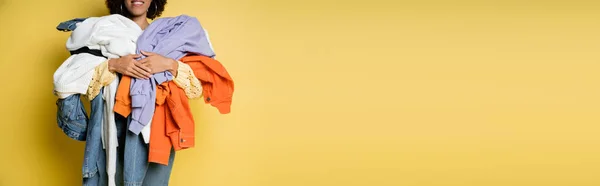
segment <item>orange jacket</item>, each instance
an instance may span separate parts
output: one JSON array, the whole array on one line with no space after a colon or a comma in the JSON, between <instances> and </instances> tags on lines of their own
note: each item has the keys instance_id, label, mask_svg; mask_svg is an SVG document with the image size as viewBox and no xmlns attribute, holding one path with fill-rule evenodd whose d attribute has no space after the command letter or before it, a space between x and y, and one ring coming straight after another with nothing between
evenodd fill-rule
<instances>
[{"instance_id":1,"label":"orange jacket","mask_svg":"<svg viewBox=\"0 0 600 186\"><path fill-rule=\"evenodd\" d=\"M171 149L172 147L175 151L193 147L195 143L194 127L195 127L193 118L187 97L183 89L179 87L172 81L168 81L163 83L157 87L156 96L156 109L152 119L150 138L148 161L166 165L168 164Z\"/></svg>"},{"instance_id":2,"label":"orange jacket","mask_svg":"<svg viewBox=\"0 0 600 186\"><path fill-rule=\"evenodd\" d=\"M148 161L166 165L168 165L171 147L177 150L189 148L194 146L195 142L194 126L195 126L188 99L183 89L179 87L172 81L168 81L163 83L157 87L156 94L156 108L152 120L149 150ZM131 77L123 76L121 81L117 90L116 100L114 108L115 112L125 117L129 116L131 112L131 98L129 94L129 89L131 81Z\"/></svg>"},{"instance_id":3,"label":"orange jacket","mask_svg":"<svg viewBox=\"0 0 600 186\"><path fill-rule=\"evenodd\" d=\"M195 146L194 122L189 103L184 90L176 85L173 81L169 81L157 86L156 97L156 109L152 121L150 139L149 162L153 162L161 164L168 165L171 147L177 151ZM189 65L192 69L195 75L201 82L206 103L209 103L217 108L222 114L229 113L233 91L233 82L226 70L219 62L209 57L201 56L185 56L179 60Z\"/></svg>"},{"instance_id":4,"label":"orange jacket","mask_svg":"<svg viewBox=\"0 0 600 186\"><path fill-rule=\"evenodd\" d=\"M150 137L150 145L148 161L166 165L167 166L171 148L178 150L189 148L195 146L194 122L190 107L189 102L183 89L179 87L172 81L168 81L163 83L157 87L156 96L156 109L152 121ZM218 109L220 113L225 114L230 112L230 108L234 87L233 81L224 67L216 60L209 57L201 56L186 56L179 60L189 65L194 72L194 75L201 81L205 103L209 103ZM114 109L115 112L126 117L131 113L131 101L130 90L131 78L127 76L123 76L118 87Z\"/></svg>"},{"instance_id":5,"label":"orange jacket","mask_svg":"<svg viewBox=\"0 0 600 186\"><path fill-rule=\"evenodd\" d=\"M202 85L204 99L205 103L209 103L218 109L221 114L225 114L230 113L230 109L231 105L234 88L234 84L232 79L223 65L218 61L209 57L197 55L189 55L180 59L180 61L189 65L192 69L195 75L200 81Z\"/></svg>"}]
</instances>

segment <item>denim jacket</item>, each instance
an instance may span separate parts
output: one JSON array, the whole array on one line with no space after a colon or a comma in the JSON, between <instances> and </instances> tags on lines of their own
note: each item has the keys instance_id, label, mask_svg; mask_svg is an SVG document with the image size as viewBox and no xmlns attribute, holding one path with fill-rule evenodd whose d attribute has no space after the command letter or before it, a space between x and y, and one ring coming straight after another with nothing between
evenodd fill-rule
<instances>
[{"instance_id":1,"label":"denim jacket","mask_svg":"<svg viewBox=\"0 0 600 186\"><path fill-rule=\"evenodd\" d=\"M63 99L58 99L56 103L57 107L57 119L58 127L70 138L80 141L85 141L87 136L87 129L88 117L79 95L80 94L75 94Z\"/></svg>"},{"instance_id":2,"label":"denim jacket","mask_svg":"<svg viewBox=\"0 0 600 186\"><path fill-rule=\"evenodd\" d=\"M77 23L83 22L83 21L88 18L75 18L73 19L59 23L59 24L56 28L57 30L65 32L72 31L76 29L77 25Z\"/></svg>"},{"instance_id":3,"label":"denim jacket","mask_svg":"<svg viewBox=\"0 0 600 186\"><path fill-rule=\"evenodd\" d=\"M87 139L85 147L84 158L82 169L83 177L83 185L85 186L108 185L107 181L105 167L106 163L105 153L103 153L102 141L101 140L102 124L104 108L104 101L102 97L102 90L100 94L91 101L91 112L90 119L88 125L87 135Z\"/></svg>"}]
</instances>

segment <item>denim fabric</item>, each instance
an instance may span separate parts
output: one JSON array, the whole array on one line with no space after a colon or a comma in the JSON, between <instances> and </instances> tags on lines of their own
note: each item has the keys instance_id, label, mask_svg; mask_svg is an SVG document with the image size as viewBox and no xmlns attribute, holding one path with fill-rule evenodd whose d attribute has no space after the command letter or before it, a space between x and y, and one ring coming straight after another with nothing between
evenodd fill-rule
<instances>
[{"instance_id":1,"label":"denim fabric","mask_svg":"<svg viewBox=\"0 0 600 186\"><path fill-rule=\"evenodd\" d=\"M108 176L106 168L106 151L102 149L101 136L101 131L103 115L103 106L104 104L102 90L99 95L91 101L92 114L89 123L89 129L88 134L89 138L86 143L83 167L83 186L103 186L108 185ZM123 148L117 148L117 163L115 179L117 186L123 186L123 162L124 153ZM127 118L123 117L119 115L115 115L115 121L117 129L117 136L119 140L119 144L124 144L125 136L124 132L126 131L125 127L127 124Z\"/></svg>"},{"instance_id":2,"label":"denim fabric","mask_svg":"<svg viewBox=\"0 0 600 186\"><path fill-rule=\"evenodd\" d=\"M86 135L88 119L87 114L83 105L80 99L80 94L75 94L63 99L58 99L56 103L57 107L57 123L59 128L70 138L80 141L86 141Z\"/></svg>"},{"instance_id":3,"label":"denim fabric","mask_svg":"<svg viewBox=\"0 0 600 186\"><path fill-rule=\"evenodd\" d=\"M174 149L171 149L168 167L160 164L154 163L149 163L147 172L143 182L143 186L168 186L172 169L175 153Z\"/></svg>"},{"instance_id":4,"label":"denim fabric","mask_svg":"<svg viewBox=\"0 0 600 186\"><path fill-rule=\"evenodd\" d=\"M88 125L87 138L84 155L84 160L82 168L83 178L83 186L104 186L108 184L107 182L108 180L106 170L106 160L102 145L101 136L103 113L104 101L102 97L102 91L99 95L91 101L91 112L90 119Z\"/></svg>"},{"instance_id":5,"label":"denim fabric","mask_svg":"<svg viewBox=\"0 0 600 186\"><path fill-rule=\"evenodd\" d=\"M172 148L168 166L148 162L148 146L144 141L142 135L137 135L123 127L119 132L120 133L124 131L125 135L124 143L125 148L123 150L123 177L125 186L164 186L168 185L175 155L175 152ZM131 124L131 118L130 116L127 122ZM120 145L121 143L122 139L120 139Z\"/></svg>"},{"instance_id":6,"label":"denim fabric","mask_svg":"<svg viewBox=\"0 0 600 186\"><path fill-rule=\"evenodd\" d=\"M73 19L59 23L59 24L56 28L57 30L65 32L72 31L76 29L77 25L77 23L82 22L88 18L76 18L74 19Z\"/></svg>"},{"instance_id":7,"label":"denim fabric","mask_svg":"<svg viewBox=\"0 0 600 186\"><path fill-rule=\"evenodd\" d=\"M117 136L120 144L118 148L116 173L115 178L117 186L166 186L169 182L175 155L174 149L171 149L171 153L168 166L148 162L148 146L144 141L142 136L134 134L127 129L127 124L132 120L123 117L116 114ZM83 186L103 186L108 184L108 176L106 170L106 158L105 151L102 147L101 136L101 132L104 102L102 96L102 90L99 95L91 101L91 115L88 123L87 138L85 149L83 167Z\"/></svg>"}]
</instances>

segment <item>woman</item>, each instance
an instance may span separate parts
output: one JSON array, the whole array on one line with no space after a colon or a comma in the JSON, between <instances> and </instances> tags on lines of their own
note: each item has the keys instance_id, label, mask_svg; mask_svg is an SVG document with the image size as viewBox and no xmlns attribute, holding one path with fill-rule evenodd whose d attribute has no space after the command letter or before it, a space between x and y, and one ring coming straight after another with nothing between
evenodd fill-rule
<instances>
[{"instance_id":1,"label":"woman","mask_svg":"<svg viewBox=\"0 0 600 186\"><path fill-rule=\"evenodd\" d=\"M107 63L108 71L123 75L116 97L115 112L125 117L130 116L126 127L120 126L122 138L119 143L125 146L119 146L119 159L116 173L117 183L122 182L119 178L122 173L124 185L167 185L169 180L174 158L174 147L178 150L183 148L181 146L171 145L171 140L165 135L166 119L159 114L153 117L154 109L158 109L156 113L165 112L165 107L155 106L157 92L162 82L158 80L161 76L163 80L174 79L169 83L179 86L178 90L185 93L189 97L197 97L201 95L201 86L188 65L177 61L187 54L201 55L211 57L215 57L207 34L195 18L183 15L172 18L162 18L150 24L147 19L155 19L161 15L166 4L166 0L107 0L106 2L111 14L120 14L130 19L144 30L137 42L138 54L109 59ZM176 132L185 136L191 136L191 140L182 138L173 141L191 143L186 148L193 146L193 121L186 98L184 105L188 118L186 133ZM139 98L132 99L132 97L141 97L146 100L138 107L132 107ZM184 126L180 125L180 129L184 131ZM150 127L152 131L152 138L150 138ZM174 85L171 92L176 92ZM132 89L129 91L121 91L128 88Z\"/></svg>"},{"instance_id":2,"label":"woman","mask_svg":"<svg viewBox=\"0 0 600 186\"><path fill-rule=\"evenodd\" d=\"M162 14L167 0L105 0L111 15L97 18L81 23L84 28L74 30L67 45L73 55L55 72L55 89L61 96L58 102L70 95L87 94L92 103L92 113L88 122L87 137L80 135L78 140L86 138L86 149L83 168L83 185L168 185L174 159L174 151L194 146L193 120L186 99L209 95L204 102L217 105L221 113L228 113L233 91L233 82L224 68L219 62L213 59L214 55L208 36L196 18L183 15L172 18L161 18L150 24L147 19L154 19ZM77 85L73 92L57 90L65 85ZM77 40L76 44L90 45L88 38L96 41L94 46L75 45L69 47L69 41ZM81 73L81 68L74 68L71 64L85 65L89 69ZM86 60L70 59L75 57L75 53L95 54L79 57ZM164 101L168 96L178 95L177 100ZM107 55L112 49L120 49L117 55ZM88 92L81 90L81 84L89 84ZM108 40L98 41L96 32L103 34L102 38ZM80 108L59 105L59 116L62 108ZM80 71L78 78L72 75L75 70ZM87 130L83 129L74 131L80 133ZM103 57L109 58L105 62L101 62ZM89 61L94 61L91 69ZM153 132L150 140L150 127ZM61 113L73 113L68 110ZM102 151L104 145L106 157ZM166 113L153 115L156 108L156 113ZM83 121L78 120L79 127ZM69 100L77 100L69 96ZM176 112L169 109L177 108ZM195 74L203 76L196 78ZM103 123L101 129L98 123Z\"/></svg>"}]
</instances>

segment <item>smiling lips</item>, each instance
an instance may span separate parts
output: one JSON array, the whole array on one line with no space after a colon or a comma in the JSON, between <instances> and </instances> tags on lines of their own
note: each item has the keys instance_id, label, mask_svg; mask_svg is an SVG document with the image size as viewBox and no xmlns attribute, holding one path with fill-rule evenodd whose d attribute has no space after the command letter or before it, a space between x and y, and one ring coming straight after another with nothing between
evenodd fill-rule
<instances>
[{"instance_id":1,"label":"smiling lips","mask_svg":"<svg viewBox=\"0 0 600 186\"><path fill-rule=\"evenodd\" d=\"M132 3L133 6L142 6L145 2L141 0L133 0Z\"/></svg>"}]
</instances>

